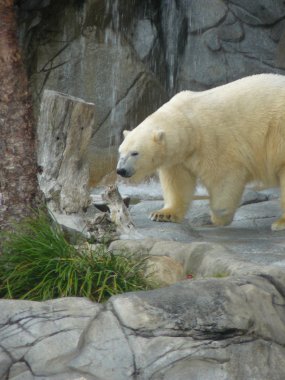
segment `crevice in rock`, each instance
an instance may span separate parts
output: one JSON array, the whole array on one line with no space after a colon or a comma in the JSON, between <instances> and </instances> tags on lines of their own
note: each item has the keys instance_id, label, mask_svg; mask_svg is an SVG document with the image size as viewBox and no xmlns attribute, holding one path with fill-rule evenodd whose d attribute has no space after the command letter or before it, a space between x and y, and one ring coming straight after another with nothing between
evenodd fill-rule
<instances>
[{"instance_id":1,"label":"crevice in rock","mask_svg":"<svg viewBox=\"0 0 285 380\"><path fill-rule=\"evenodd\" d=\"M209 30L214 29L218 27L223 24L228 15L229 9L229 7L225 14L217 23L210 26L193 31L189 30L189 34L191 34L193 36L199 36L208 31Z\"/></svg>"},{"instance_id":2,"label":"crevice in rock","mask_svg":"<svg viewBox=\"0 0 285 380\"><path fill-rule=\"evenodd\" d=\"M262 28L266 27L269 28L274 26L280 22L281 21L285 19L285 16L278 18L272 22L270 23L266 23L247 10L240 6L234 3L235 4L231 3L229 5L229 9L240 22L254 28ZM258 24L256 25L252 23L247 22L243 20L238 16L236 11L234 10L237 9L238 9L247 14L253 19L255 18L257 20Z\"/></svg>"},{"instance_id":3,"label":"crevice in rock","mask_svg":"<svg viewBox=\"0 0 285 380\"><path fill-rule=\"evenodd\" d=\"M16 360L13 356L7 349L8 348L5 348L1 343L0 345L0 349L2 349L5 354L11 359L12 363L16 362Z\"/></svg>"},{"instance_id":4,"label":"crevice in rock","mask_svg":"<svg viewBox=\"0 0 285 380\"><path fill-rule=\"evenodd\" d=\"M268 274L264 273L262 273L258 276L262 278L263 278L269 282L277 291L284 299L285 297L285 287L282 283L272 276ZM276 305L281 306L285 306L285 303L281 305L280 304L276 304Z\"/></svg>"},{"instance_id":5,"label":"crevice in rock","mask_svg":"<svg viewBox=\"0 0 285 380\"><path fill-rule=\"evenodd\" d=\"M145 75L145 73L144 72L140 72L136 77L134 80L126 90L125 92L117 101L113 108L109 110L104 119L98 124L98 127L95 132L96 134L108 119L116 107L127 97L129 93L136 85Z\"/></svg>"},{"instance_id":6,"label":"crevice in rock","mask_svg":"<svg viewBox=\"0 0 285 380\"><path fill-rule=\"evenodd\" d=\"M137 379L137 377L139 374L138 366L137 366L135 354L132 343L130 342L129 337L129 336L133 334L127 333L127 331L133 331L135 336L135 330L130 329L129 327L125 326L124 325L115 310L115 309L111 303L108 303L106 309L110 311L116 319L121 328L121 330L125 338L128 343L128 346L132 354L133 369L132 378L135 380Z\"/></svg>"},{"instance_id":7,"label":"crevice in rock","mask_svg":"<svg viewBox=\"0 0 285 380\"><path fill-rule=\"evenodd\" d=\"M196 340L205 340L203 339L210 340L208 339L217 341L230 339L235 337L242 336L246 335L247 331L248 330L242 330L234 328L229 328L221 331L217 331L199 330L193 330L196 332L191 336Z\"/></svg>"},{"instance_id":8,"label":"crevice in rock","mask_svg":"<svg viewBox=\"0 0 285 380\"><path fill-rule=\"evenodd\" d=\"M37 73L37 74L42 72L46 72L50 71L58 66L58 65L54 67L53 64L54 59L58 57L61 53L69 47L70 41L63 46L63 47L59 49L57 53L48 60L45 64ZM47 67L50 63L51 67L47 69ZM63 64L58 64L61 65Z\"/></svg>"},{"instance_id":9,"label":"crevice in rock","mask_svg":"<svg viewBox=\"0 0 285 380\"><path fill-rule=\"evenodd\" d=\"M269 201L269 197L267 196L266 195L264 199L257 199L247 200L243 201L241 205L239 206L241 207L252 204L255 204Z\"/></svg>"}]
</instances>

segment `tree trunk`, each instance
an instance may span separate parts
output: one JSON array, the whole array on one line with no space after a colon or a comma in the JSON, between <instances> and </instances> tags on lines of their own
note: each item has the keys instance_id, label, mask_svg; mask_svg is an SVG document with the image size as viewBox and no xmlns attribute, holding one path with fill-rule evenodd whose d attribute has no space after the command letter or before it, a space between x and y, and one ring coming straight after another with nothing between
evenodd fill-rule
<instances>
[{"instance_id":1,"label":"tree trunk","mask_svg":"<svg viewBox=\"0 0 285 380\"><path fill-rule=\"evenodd\" d=\"M0 104L0 230L9 228L10 223L13 219L17 221L31 214L32 209L36 206L39 198L39 191L37 179L37 167L35 143L35 132L33 128L33 122L32 105L28 90L28 83L27 76L21 55L17 37L17 26L13 0L0 0L0 81L1 85Z\"/></svg>"},{"instance_id":2,"label":"tree trunk","mask_svg":"<svg viewBox=\"0 0 285 380\"><path fill-rule=\"evenodd\" d=\"M41 189L45 195L49 209L54 212L67 213L80 213L87 209L90 203L90 191L88 187L89 177L89 169L88 150L95 121L95 105L74 97L51 90L45 90L42 95L40 111L37 130L38 135L37 139L38 143L38 163L42 169L39 179L39 184Z\"/></svg>"}]
</instances>

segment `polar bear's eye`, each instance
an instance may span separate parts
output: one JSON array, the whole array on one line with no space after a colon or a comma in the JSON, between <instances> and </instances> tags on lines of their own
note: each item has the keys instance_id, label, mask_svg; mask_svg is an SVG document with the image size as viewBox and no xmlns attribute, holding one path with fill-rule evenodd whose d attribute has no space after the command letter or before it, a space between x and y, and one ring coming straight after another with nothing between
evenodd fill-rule
<instances>
[{"instance_id":1,"label":"polar bear's eye","mask_svg":"<svg viewBox=\"0 0 285 380\"><path fill-rule=\"evenodd\" d=\"M136 152L132 152L131 155L132 156L137 156L139 153L135 151Z\"/></svg>"}]
</instances>

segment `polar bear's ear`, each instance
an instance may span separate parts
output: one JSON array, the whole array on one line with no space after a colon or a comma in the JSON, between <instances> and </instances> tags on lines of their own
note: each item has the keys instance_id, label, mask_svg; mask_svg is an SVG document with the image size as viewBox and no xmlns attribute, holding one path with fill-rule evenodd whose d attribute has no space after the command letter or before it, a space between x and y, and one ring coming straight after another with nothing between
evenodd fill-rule
<instances>
[{"instance_id":1,"label":"polar bear's ear","mask_svg":"<svg viewBox=\"0 0 285 380\"><path fill-rule=\"evenodd\" d=\"M153 132L153 138L156 143L162 143L165 137L165 132L162 130L160 129Z\"/></svg>"},{"instance_id":2,"label":"polar bear's ear","mask_svg":"<svg viewBox=\"0 0 285 380\"><path fill-rule=\"evenodd\" d=\"M130 132L131 131L125 130L124 129L123 134L124 138L128 137L127 136Z\"/></svg>"}]
</instances>

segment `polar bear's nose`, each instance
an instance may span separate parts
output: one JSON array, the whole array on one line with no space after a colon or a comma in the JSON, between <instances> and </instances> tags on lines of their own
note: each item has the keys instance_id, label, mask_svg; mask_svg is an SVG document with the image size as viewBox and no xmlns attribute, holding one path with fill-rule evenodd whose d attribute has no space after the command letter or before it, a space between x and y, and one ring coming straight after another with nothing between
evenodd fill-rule
<instances>
[{"instance_id":1,"label":"polar bear's nose","mask_svg":"<svg viewBox=\"0 0 285 380\"><path fill-rule=\"evenodd\" d=\"M118 168L117 170L117 174L123 177L127 177L127 173L126 169L122 168Z\"/></svg>"}]
</instances>

